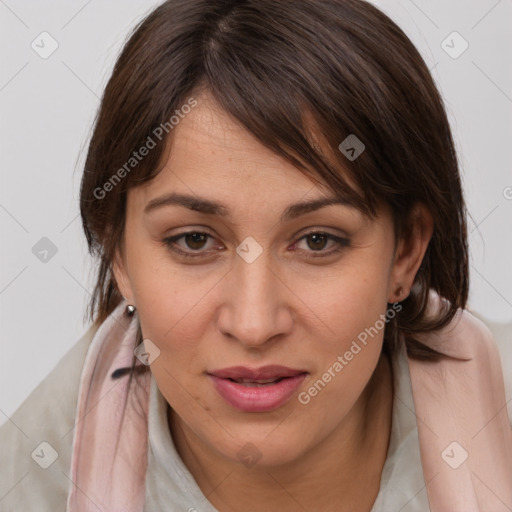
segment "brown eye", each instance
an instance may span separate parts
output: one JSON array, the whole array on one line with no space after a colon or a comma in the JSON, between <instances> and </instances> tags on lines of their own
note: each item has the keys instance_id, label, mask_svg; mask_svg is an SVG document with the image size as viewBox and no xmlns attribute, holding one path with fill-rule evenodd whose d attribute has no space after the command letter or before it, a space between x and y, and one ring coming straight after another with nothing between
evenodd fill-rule
<instances>
[{"instance_id":1,"label":"brown eye","mask_svg":"<svg viewBox=\"0 0 512 512\"><path fill-rule=\"evenodd\" d=\"M162 241L164 245L181 256L188 257L197 257L204 256L208 253L211 253L210 249L215 247L208 247L208 243L215 240L212 236L207 233L202 232L190 231L166 238Z\"/></svg>"},{"instance_id":2,"label":"brown eye","mask_svg":"<svg viewBox=\"0 0 512 512\"><path fill-rule=\"evenodd\" d=\"M321 250L325 248L329 239L326 235L319 233L314 233L304 237L306 238L308 247L313 250Z\"/></svg>"},{"instance_id":3,"label":"brown eye","mask_svg":"<svg viewBox=\"0 0 512 512\"><path fill-rule=\"evenodd\" d=\"M190 233L184 235L184 239L187 247L194 250L198 250L203 248L206 242L209 237L210 236L204 233L194 232Z\"/></svg>"},{"instance_id":4,"label":"brown eye","mask_svg":"<svg viewBox=\"0 0 512 512\"><path fill-rule=\"evenodd\" d=\"M329 256L342 250L350 245L350 241L348 239L339 237L329 233L319 232L310 232L293 244L294 250L298 250L306 254L307 257L314 257Z\"/></svg>"}]
</instances>

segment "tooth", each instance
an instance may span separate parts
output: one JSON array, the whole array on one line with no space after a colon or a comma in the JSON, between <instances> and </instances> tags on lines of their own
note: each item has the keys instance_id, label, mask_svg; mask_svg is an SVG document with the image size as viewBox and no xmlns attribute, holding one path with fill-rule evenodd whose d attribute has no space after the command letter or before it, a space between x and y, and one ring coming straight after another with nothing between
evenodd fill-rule
<instances>
[{"instance_id":1,"label":"tooth","mask_svg":"<svg viewBox=\"0 0 512 512\"><path fill-rule=\"evenodd\" d=\"M274 378L270 379L253 380L249 379L240 379L236 380L236 382L241 384L248 385L265 385L273 383L280 379L281 378Z\"/></svg>"}]
</instances>

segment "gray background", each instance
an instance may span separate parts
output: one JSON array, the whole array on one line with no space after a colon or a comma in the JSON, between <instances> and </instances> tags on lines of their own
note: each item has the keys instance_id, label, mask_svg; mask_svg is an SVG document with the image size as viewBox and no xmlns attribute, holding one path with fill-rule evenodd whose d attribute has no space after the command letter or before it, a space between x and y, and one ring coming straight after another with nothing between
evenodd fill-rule
<instances>
[{"instance_id":1,"label":"gray background","mask_svg":"<svg viewBox=\"0 0 512 512\"><path fill-rule=\"evenodd\" d=\"M130 29L159 2L127 0L52 1L0 0L0 112L0 235L0 424L10 415L87 329L82 316L92 288L92 263L87 254L78 213L78 193L81 167L96 108L114 61ZM512 321L512 273L509 268L512 252L512 81L510 64L512 0L413 0L383 1L374 2L402 27L422 53L440 89L448 111L457 146L470 213L471 274L472 280L470 307L494 321ZM33 41L45 50L51 48L49 38L42 43L40 34L46 30L58 44L57 50L45 60L31 47ZM456 30L470 46L456 59L445 52L459 53L464 41L449 35ZM40 252L48 248L47 237L57 252Z\"/></svg>"}]
</instances>

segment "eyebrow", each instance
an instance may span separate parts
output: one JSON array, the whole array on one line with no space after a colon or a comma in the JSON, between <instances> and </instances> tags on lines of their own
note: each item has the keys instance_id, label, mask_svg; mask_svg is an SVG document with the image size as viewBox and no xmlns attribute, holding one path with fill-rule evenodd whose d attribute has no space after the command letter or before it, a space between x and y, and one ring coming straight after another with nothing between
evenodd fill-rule
<instances>
[{"instance_id":1,"label":"eyebrow","mask_svg":"<svg viewBox=\"0 0 512 512\"><path fill-rule=\"evenodd\" d=\"M157 209L168 206L181 206L204 214L225 217L230 216L230 210L222 204L208 199L185 194L171 193L166 195L156 198L148 202L144 209L145 215ZM330 205L342 205L346 206L350 204L348 200L337 197L326 197L299 203L291 204L286 208L281 217L281 222L289 221L304 214L312 212Z\"/></svg>"}]
</instances>

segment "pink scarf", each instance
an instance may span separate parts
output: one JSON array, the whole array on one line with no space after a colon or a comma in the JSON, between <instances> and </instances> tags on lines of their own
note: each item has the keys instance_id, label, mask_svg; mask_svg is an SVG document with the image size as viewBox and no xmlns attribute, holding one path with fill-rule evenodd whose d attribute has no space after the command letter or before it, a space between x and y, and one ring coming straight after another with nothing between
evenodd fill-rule
<instances>
[{"instance_id":1,"label":"pink scarf","mask_svg":"<svg viewBox=\"0 0 512 512\"><path fill-rule=\"evenodd\" d=\"M417 420L422 464L431 512L510 512L512 508L512 431L508 419L501 363L492 337L482 324L467 312L463 312L441 333L424 337L423 342L445 353L470 360L466 362L448 360L432 363L408 359ZM118 367L131 367L138 326L136 318L125 315L126 302L122 302L98 329L90 345L81 376L72 459L71 478L73 483L68 499L68 512L142 512L144 508L148 437L147 417L150 383L150 373L141 378L137 398L133 400L134 388L128 386L128 376L113 381L111 375Z\"/></svg>"}]
</instances>

